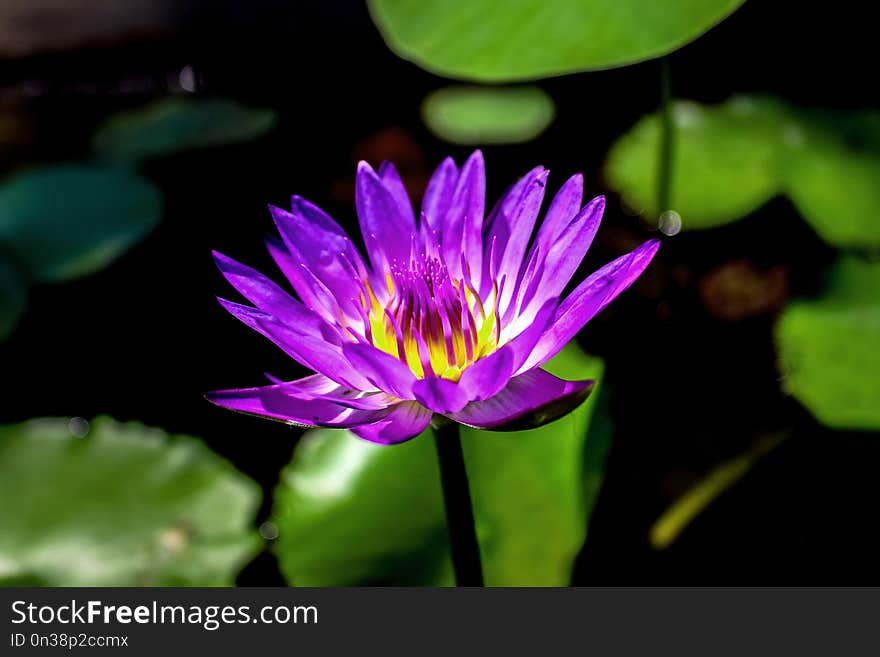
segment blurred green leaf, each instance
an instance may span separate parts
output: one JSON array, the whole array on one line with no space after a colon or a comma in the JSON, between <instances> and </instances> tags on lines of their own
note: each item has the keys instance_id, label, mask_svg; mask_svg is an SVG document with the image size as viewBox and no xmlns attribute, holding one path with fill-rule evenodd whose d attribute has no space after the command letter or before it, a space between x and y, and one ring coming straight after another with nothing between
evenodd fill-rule
<instances>
[{"instance_id":1,"label":"blurred green leaf","mask_svg":"<svg viewBox=\"0 0 880 657\"><path fill-rule=\"evenodd\" d=\"M196 148L240 142L255 139L269 132L275 126L276 116L272 110L247 108L229 99L202 99L171 97L147 106L112 116L100 126L93 138L93 149L101 155L115 161L132 162L169 155Z\"/></svg>"},{"instance_id":2,"label":"blurred green leaf","mask_svg":"<svg viewBox=\"0 0 880 657\"><path fill-rule=\"evenodd\" d=\"M530 80L582 71L610 68L631 64L671 52L696 38L733 12L745 0L679 0L674 3L660 3L649 0L512 0L501 5L491 0L369 0L372 16L389 47L400 56L434 73L447 77L487 82L504 82Z\"/></svg>"},{"instance_id":3,"label":"blurred green leaf","mask_svg":"<svg viewBox=\"0 0 880 657\"><path fill-rule=\"evenodd\" d=\"M880 203L880 113L795 112L800 128L790 128L790 156L787 160L786 191L802 215L824 241L839 248L876 250L880 245L880 220L876 217Z\"/></svg>"},{"instance_id":4,"label":"blurred green leaf","mask_svg":"<svg viewBox=\"0 0 880 657\"><path fill-rule=\"evenodd\" d=\"M512 87L508 88L467 86L452 86L435 91L428 95L422 106L422 116L426 124L435 135L451 143L467 145L520 143L532 140L541 134L551 123L556 112L552 99L538 87Z\"/></svg>"},{"instance_id":5,"label":"blurred green leaf","mask_svg":"<svg viewBox=\"0 0 880 657\"><path fill-rule=\"evenodd\" d=\"M23 314L27 304L27 282L26 277L20 269L11 259L3 257L0 251L0 341L5 340L13 331L18 321Z\"/></svg>"},{"instance_id":6,"label":"blurred green leaf","mask_svg":"<svg viewBox=\"0 0 880 657\"><path fill-rule=\"evenodd\" d=\"M675 131L671 207L681 215L683 229L709 228L736 220L757 209L781 190L781 152L784 111L780 104L770 99L738 97L718 106L708 107L687 101L676 101L673 112ZM642 119L613 146L605 166L607 182L622 194L624 202L635 210L655 218L659 212L656 196L660 127L659 117L655 114Z\"/></svg>"},{"instance_id":7,"label":"blurred green leaf","mask_svg":"<svg viewBox=\"0 0 880 657\"><path fill-rule=\"evenodd\" d=\"M453 583L436 454L431 430L404 444L390 447L368 443L345 431L319 430L306 433L284 473L275 495L274 520L280 532L275 551L287 580L296 585L347 585L380 583L432 585ZM494 433L463 428L462 435L487 583L491 585L563 585L569 583L573 561L584 540L588 515L596 493L596 470L602 471L608 442L607 431L587 440L587 430L597 402L592 398L573 413L552 424L530 432ZM602 362L585 355L571 344L547 368L570 378L599 378Z\"/></svg>"},{"instance_id":8,"label":"blurred green leaf","mask_svg":"<svg viewBox=\"0 0 880 657\"><path fill-rule=\"evenodd\" d=\"M794 302L781 314L776 327L776 337L785 389L800 401L821 423L837 429L880 430L880 380L877 375L880 370L880 312L880 264L864 262L854 257L842 257L830 271L828 286L821 298Z\"/></svg>"},{"instance_id":9,"label":"blurred green leaf","mask_svg":"<svg viewBox=\"0 0 880 657\"><path fill-rule=\"evenodd\" d=\"M749 214L778 194L787 194L821 238L839 248L877 249L880 245L880 222L875 219L876 208L880 206L880 113L848 113L801 109L767 97L737 97L717 106L703 106L686 100L675 103L675 136L671 207L682 217L682 229L712 228L735 221ZM656 182L660 126L657 114L644 117L611 148L604 170L609 185L620 192L626 204L649 217L657 217Z\"/></svg>"},{"instance_id":10,"label":"blurred green leaf","mask_svg":"<svg viewBox=\"0 0 880 657\"><path fill-rule=\"evenodd\" d=\"M232 585L237 572L259 550L260 540L252 526L260 497L259 487L193 437L175 436L134 423L120 424L108 418L96 418L85 438L78 438L84 427L66 419L43 418L0 427L0 501L0 581L41 580L53 586Z\"/></svg>"},{"instance_id":11,"label":"blurred green leaf","mask_svg":"<svg viewBox=\"0 0 880 657\"><path fill-rule=\"evenodd\" d=\"M122 169L75 165L61 165L37 169L15 175L0 184L0 238L37 281L51 282L80 277L105 267L150 231L161 218L161 194L153 184L132 172Z\"/></svg>"}]
</instances>

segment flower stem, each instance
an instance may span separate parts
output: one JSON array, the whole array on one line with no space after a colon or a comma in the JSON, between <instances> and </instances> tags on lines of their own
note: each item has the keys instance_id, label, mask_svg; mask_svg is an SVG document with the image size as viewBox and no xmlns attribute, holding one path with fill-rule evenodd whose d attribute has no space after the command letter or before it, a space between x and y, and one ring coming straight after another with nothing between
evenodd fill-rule
<instances>
[{"instance_id":1,"label":"flower stem","mask_svg":"<svg viewBox=\"0 0 880 657\"><path fill-rule=\"evenodd\" d=\"M479 546L476 534L469 487L459 432L459 425L454 422L444 422L435 424L435 441L438 457L453 564L457 586L483 586L483 578Z\"/></svg>"},{"instance_id":2,"label":"flower stem","mask_svg":"<svg viewBox=\"0 0 880 657\"><path fill-rule=\"evenodd\" d=\"M657 176L657 216L670 209L675 133L675 128L673 114L669 57L667 56L661 59L661 104L660 109L661 129Z\"/></svg>"}]
</instances>

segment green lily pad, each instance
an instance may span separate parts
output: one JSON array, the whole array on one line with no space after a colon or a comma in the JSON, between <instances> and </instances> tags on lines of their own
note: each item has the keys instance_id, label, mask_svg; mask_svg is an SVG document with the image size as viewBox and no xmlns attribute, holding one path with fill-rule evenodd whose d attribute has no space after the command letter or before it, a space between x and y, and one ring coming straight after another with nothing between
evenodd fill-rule
<instances>
[{"instance_id":1,"label":"green lily pad","mask_svg":"<svg viewBox=\"0 0 880 657\"><path fill-rule=\"evenodd\" d=\"M93 138L93 148L99 154L114 161L131 162L165 156L192 149L247 141L259 138L274 128L277 118L273 110L248 108L228 99L202 99L171 97L147 106L112 116L99 127Z\"/></svg>"},{"instance_id":2,"label":"green lily pad","mask_svg":"<svg viewBox=\"0 0 880 657\"><path fill-rule=\"evenodd\" d=\"M526 142L538 137L552 122L555 115L555 107L551 98L538 87L506 87L452 86L431 93L422 104L422 116L426 124L435 135L451 143L466 145L493 144L508 144Z\"/></svg>"},{"instance_id":3,"label":"green lily pad","mask_svg":"<svg viewBox=\"0 0 880 657\"><path fill-rule=\"evenodd\" d=\"M10 259L0 256L0 341L4 340L11 334L26 308L28 292L26 278L19 268Z\"/></svg>"},{"instance_id":4,"label":"green lily pad","mask_svg":"<svg viewBox=\"0 0 880 657\"><path fill-rule=\"evenodd\" d=\"M134 173L124 169L76 165L63 165L36 169L15 175L0 184L0 239L37 281L51 282L81 277L105 267L148 233L160 221L162 204L160 191L150 182Z\"/></svg>"},{"instance_id":5,"label":"green lily pad","mask_svg":"<svg viewBox=\"0 0 880 657\"><path fill-rule=\"evenodd\" d=\"M796 132L787 161L785 190L801 214L824 241L839 248L877 250L880 246L880 221L877 217L877 210L880 205L880 113L809 112L794 114L800 119L801 133Z\"/></svg>"},{"instance_id":6,"label":"green lily pad","mask_svg":"<svg viewBox=\"0 0 880 657\"><path fill-rule=\"evenodd\" d=\"M82 419L43 418L0 427L0 512L0 582L38 581L55 586L231 585L240 568L256 554L262 544L252 524L261 495L258 486L192 436L174 436L134 423L121 424L108 418L98 418L89 427Z\"/></svg>"},{"instance_id":7,"label":"green lily pad","mask_svg":"<svg viewBox=\"0 0 880 657\"><path fill-rule=\"evenodd\" d=\"M782 187L782 145L786 115L782 105L772 99L739 97L717 106L709 107L686 101L676 101L673 112L675 131L671 207L682 217L682 229L710 228L734 221L754 211L780 192ZM626 205L650 217L656 217L663 209L657 207L656 193L661 119L655 114L642 119L613 146L605 166L605 175L609 185L620 192Z\"/></svg>"},{"instance_id":8,"label":"green lily pad","mask_svg":"<svg viewBox=\"0 0 880 657\"><path fill-rule=\"evenodd\" d=\"M801 109L771 98L740 96L716 106L703 106L686 100L675 103L675 136L671 206L682 217L682 229L715 228L746 216L777 195L786 194L823 241L839 248L875 251L880 247L880 224L874 213L880 202L880 112L851 113ZM607 181L631 208L652 218L658 215L656 195L660 126L658 115L644 117L612 147L604 169Z\"/></svg>"},{"instance_id":9,"label":"green lily pad","mask_svg":"<svg viewBox=\"0 0 880 657\"><path fill-rule=\"evenodd\" d=\"M275 494L274 521L280 533L275 548L283 572L290 583L305 586L388 584L448 585L453 583L436 454L431 429L403 445L385 446L368 443L345 431L319 430L309 432L299 444ZM585 537L588 517L596 496L609 434L605 428L587 438L590 421L599 410L594 396L568 416L534 431L496 434L462 427L462 436L486 578L488 585L568 585L573 563ZM599 378L603 364L570 345L547 368L570 378Z\"/></svg>"},{"instance_id":10,"label":"green lily pad","mask_svg":"<svg viewBox=\"0 0 880 657\"><path fill-rule=\"evenodd\" d=\"M793 302L781 315L775 328L784 387L822 423L833 428L875 430L880 429L880 380L876 377L880 369L880 298L876 292L880 287L880 264L865 262L853 257L842 257L829 273L828 287L820 298Z\"/></svg>"},{"instance_id":11,"label":"green lily pad","mask_svg":"<svg viewBox=\"0 0 880 657\"><path fill-rule=\"evenodd\" d=\"M657 57L673 51L698 37L738 8L744 0L680 0L674 3L660 3L647 0L512 0L501 5L491 0L368 0L371 14L387 44L398 55L432 72L446 77L487 82L504 82L529 80L584 71L618 67Z\"/></svg>"}]
</instances>

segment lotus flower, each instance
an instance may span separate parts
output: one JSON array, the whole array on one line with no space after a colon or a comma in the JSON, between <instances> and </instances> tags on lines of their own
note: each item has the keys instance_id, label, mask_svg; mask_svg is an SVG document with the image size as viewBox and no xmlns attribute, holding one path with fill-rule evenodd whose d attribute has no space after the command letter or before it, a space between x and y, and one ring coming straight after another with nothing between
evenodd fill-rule
<instances>
[{"instance_id":1,"label":"lotus flower","mask_svg":"<svg viewBox=\"0 0 880 657\"><path fill-rule=\"evenodd\" d=\"M347 428L363 438L384 444L399 443L420 434L436 414L462 424L489 430L521 429L552 421L585 400L593 385L592 380L564 381L541 369L585 324L631 284L649 264L660 243L653 240L597 270L562 300L561 294L583 258L600 224L605 200L598 196L582 207L583 177L573 175L556 194L532 243L531 239L545 192L548 171L538 166L513 185L484 220L485 176L483 155L477 150L460 169L450 157L435 170L426 189L418 221L398 171L387 161L376 172L366 162L359 163L356 184L357 211L369 260L365 260L345 231L318 207L295 195L289 211L269 206L282 239L269 238L266 247L296 293L295 297L260 273L217 252L214 257L223 275L253 306L219 300L229 312L279 346L288 356L317 373L299 380L211 393L208 400L223 407L297 425Z\"/></svg>"}]
</instances>

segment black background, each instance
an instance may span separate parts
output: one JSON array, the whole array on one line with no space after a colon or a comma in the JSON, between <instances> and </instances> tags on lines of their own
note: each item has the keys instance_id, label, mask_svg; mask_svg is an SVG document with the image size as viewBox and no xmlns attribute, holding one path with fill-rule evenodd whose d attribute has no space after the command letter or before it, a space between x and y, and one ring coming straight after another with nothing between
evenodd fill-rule
<instances>
[{"instance_id":1,"label":"black background","mask_svg":"<svg viewBox=\"0 0 880 657\"><path fill-rule=\"evenodd\" d=\"M390 53L360 2L233 2L184 4L174 33L157 39L0 61L0 89L10 98L35 79L44 90L26 103L41 136L31 149L0 162L5 170L30 163L82 157L95 124L114 111L141 104L153 93L112 93L121 79L150 79L158 89L185 64L196 68L205 95L224 95L279 111L279 127L260 142L195 152L152 163L144 172L163 188L166 214L160 227L113 267L79 282L34 288L28 312L13 337L0 347L4 386L0 422L44 415L112 415L202 437L270 492L295 443L296 430L215 409L201 398L208 390L259 384L264 370L288 378L302 373L277 350L224 313L212 296L233 295L211 264L212 247L265 271L272 271L261 238L272 229L266 203L284 205L292 192L315 201L348 227L355 225L349 191L357 157L391 154L410 162L408 182L416 184L423 169L451 153L461 162L468 150L440 143L421 125L418 109L424 94L446 83ZM696 286L701 277L722 263L744 257L762 271L779 264L787 270L791 295L811 293L832 255L785 201L778 198L747 219L727 228L666 238L658 258L640 283L591 323L581 338L586 349L606 358L616 432L603 488L574 580L579 584L877 583L880 436L826 431L780 389L772 336L772 312L731 322L708 313ZM750 0L734 16L670 57L675 95L713 103L739 92L773 93L802 105L851 109L878 107L875 24L865 3L810 4ZM576 170L585 172L588 194L606 193L599 171L609 145L641 116L657 108L660 65L649 61L629 68L550 79L541 84L557 102L558 118L544 136L524 146L486 148L490 204L514 178L540 162L551 169L551 191ZM790 429L791 438L697 520L670 549L655 553L647 542L649 526L677 495L709 468L745 450L761 434ZM583 267L584 274L652 235L612 197L601 232ZM242 585L283 584L272 557L264 553L238 577Z\"/></svg>"}]
</instances>

